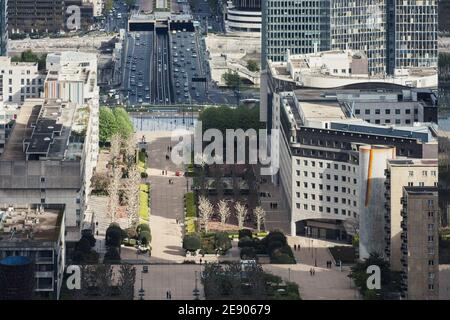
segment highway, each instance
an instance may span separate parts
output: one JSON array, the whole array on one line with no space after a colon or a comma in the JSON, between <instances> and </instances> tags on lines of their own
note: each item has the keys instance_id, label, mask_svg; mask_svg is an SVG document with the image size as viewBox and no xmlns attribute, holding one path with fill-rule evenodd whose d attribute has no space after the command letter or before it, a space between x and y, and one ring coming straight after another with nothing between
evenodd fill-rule
<instances>
[{"instance_id":1,"label":"highway","mask_svg":"<svg viewBox=\"0 0 450 320\"><path fill-rule=\"evenodd\" d=\"M167 32L156 32L156 38L154 54L154 58L152 66L154 76L152 86L154 94L153 102L156 104L169 104L173 103L172 96L172 87L170 69L169 42Z\"/></svg>"}]
</instances>

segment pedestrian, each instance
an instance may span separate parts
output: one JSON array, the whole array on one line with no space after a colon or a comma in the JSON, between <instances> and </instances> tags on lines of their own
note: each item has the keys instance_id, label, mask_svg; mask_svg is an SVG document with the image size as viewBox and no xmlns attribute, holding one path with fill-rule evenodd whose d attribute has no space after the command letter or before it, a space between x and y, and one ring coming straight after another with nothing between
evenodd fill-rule
<instances>
[{"instance_id":1,"label":"pedestrian","mask_svg":"<svg viewBox=\"0 0 450 320\"><path fill-rule=\"evenodd\" d=\"M201 257L199 261L200 263L201 264L202 264L202 260Z\"/></svg>"},{"instance_id":2,"label":"pedestrian","mask_svg":"<svg viewBox=\"0 0 450 320\"><path fill-rule=\"evenodd\" d=\"M169 299L169 291L166 291L166 299Z\"/></svg>"},{"instance_id":3,"label":"pedestrian","mask_svg":"<svg viewBox=\"0 0 450 320\"><path fill-rule=\"evenodd\" d=\"M315 276L315 269L313 267L312 271L312 275Z\"/></svg>"},{"instance_id":4,"label":"pedestrian","mask_svg":"<svg viewBox=\"0 0 450 320\"><path fill-rule=\"evenodd\" d=\"M169 300L173 299L172 298L172 295L170 290L169 292Z\"/></svg>"},{"instance_id":5,"label":"pedestrian","mask_svg":"<svg viewBox=\"0 0 450 320\"><path fill-rule=\"evenodd\" d=\"M309 273L310 271L310 276L312 276L312 268L310 268Z\"/></svg>"},{"instance_id":6,"label":"pedestrian","mask_svg":"<svg viewBox=\"0 0 450 320\"><path fill-rule=\"evenodd\" d=\"M164 175L164 170L162 170L162 175Z\"/></svg>"}]
</instances>

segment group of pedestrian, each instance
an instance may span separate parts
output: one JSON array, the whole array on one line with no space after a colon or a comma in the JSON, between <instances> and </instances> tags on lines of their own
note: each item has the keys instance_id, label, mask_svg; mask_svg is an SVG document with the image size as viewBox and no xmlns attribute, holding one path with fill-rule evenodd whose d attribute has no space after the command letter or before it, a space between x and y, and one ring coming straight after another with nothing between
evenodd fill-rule
<instances>
[{"instance_id":1,"label":"group of pedestrian","mask_svg":"<svg viewBox=\"0 0 450 320\"><path fill-rule=\"evenodd\" d=\"M173 179L170 179L168 180L169 184L173 184L174 183Z\"/></svg>"},{"instance_id":2,"label":"group of pedestrian","mask_svg":"<svg viewBox=\"0 0 450 320\"><path fill-rule=\"evenodd\" d=\"M328 260L327 262L326 260L327 268L331 268L332 266L332 261Z\"/></svg>"},{"instance_id":3,"label":"group of pedestrian","mask_svg":"<svg viewBox=\"0 0 450 320\"><path fill-rule=\"evenodd\" d=\"M298 251L296 250L300 251L300 247L301 249L300 244L296 245L298 244L294 244L294 251Z\"/></svg>"},{"instance_id":4,"label":"group of pedestrian","mask_svg":"<svg viewBox=\"0 0 450 320\"><path fill-rule=\"evenodd\" d=\"M172 298L172 296L171 291L166 291L166 299L171 300Z\"/></svg>"},{"instance_id":5,"label":"group of pedestrian","mask_svg":"<svg viewBox=\"0 0 450 320\"><path fill-rule=\"evenodd\" d=\"M167 170L162 170L162 175L166 175L167 177Z\"/></svg>"},{"instance_id":6,"label":"group of pedestrian","mask_svg":"<svg viewBox=\"0 0 450 320\"><path fill-rule=\"evenodd\" d=\"M314 268L310 268L310 274L311 276L315 276L315 269Z\"/></svg>"}]
</instances>

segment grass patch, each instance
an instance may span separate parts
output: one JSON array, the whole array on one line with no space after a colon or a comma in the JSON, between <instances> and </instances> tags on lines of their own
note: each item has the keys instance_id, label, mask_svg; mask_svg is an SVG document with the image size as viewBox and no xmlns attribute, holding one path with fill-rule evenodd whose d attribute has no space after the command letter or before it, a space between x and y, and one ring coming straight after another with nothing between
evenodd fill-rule
<instances>
[{"instance_id":1,"label":"grass patch","mask_svg":"<svg viewBox=\"0 0 450 320\"><path fill-rule=\"evenodd\" d=\"M186 229L186 233L188 234L192 234L196 233L195 218L191 217L186 217L185 221Z\"/></svg>"},{"instance_id":2,"label":"grass patch","mask_svg":"<svg viewBox=\"0 0 450 320\"><path fill-rule=\"evenodd\" d=\"M197 216L196 209L195 199L193 191L185 194L185 201L186 213L186 217L195 217Z\"/></svg>"},{"instance_id":3,"label":"grass patch","mask_svg":"<svg viewBox=\"0 0 450 320\"><path fill-rule=\"evenodd\" d=\"M140 172L145 172L146 170L146 156L145 152L141 151L139 151L138 156L138 168Z\"/></svg>"},{"instance_id":4,"label":"grass patch","mask_svg":"<svg viewBox=\"0 0 450 320\"><path fill-rule=\"evenodd\" d=\"M149 220L149 189L150 189L148 184L141 184L140 187L139 201L140 207L139 212L140 220L143 221L141 220L148 222Z\"/></svg>"}]
</instances>

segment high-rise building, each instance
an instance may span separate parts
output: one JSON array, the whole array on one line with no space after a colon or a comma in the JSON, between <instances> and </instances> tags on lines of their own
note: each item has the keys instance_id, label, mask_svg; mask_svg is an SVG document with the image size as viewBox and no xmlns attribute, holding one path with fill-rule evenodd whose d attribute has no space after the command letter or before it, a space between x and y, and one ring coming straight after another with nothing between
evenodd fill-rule
<instances>
[{"instance_id":1,"label":"high-rise building","mask_svg":"<svg viewBox=\"0 0 450 320\"><path fill-rule=\"evenodd\" d=\"M330 0L300 0L296 1L288 0L268 0L262 2L262 68L264 69L268 59L275 61L283 61L288 49L293 54L310 53L316 51L324 51L330 49Z\"/></svg>"},{"instance_id":2,"label":"high-rise building","mask_svg":"<svg viewBox=\"0 0 450 320\"><path fill-rule=\"evenodd\" d=\"M263 25L262 66L264 70L267 60L278 61L283 61L288 49L294 54L337 49L343 50L350 49L363 51L367 55L369 63L369 74L401 74L401 69L420 68L437 68L437 0L313 0L309 1L269 0L263 2Z\"/></svg>"},{"instance_id":3,"label":"high-rise building","mask_svg":"<svg viewBox=\"0 0 450 320\"><path fill-rule=\"evenodd\" d=\"M0 56L4 56L7 54L8 32L8 1L6 0L0 0Z\"/></svg>"},{"instance_id":4,"label":"high-rise building","mask_svg":"<svg viewBox=\"0 0 450 320\"><path fill-rule=\"evenodd\" d=\"M402 297L412 300L433 300L439 298L439 236L438 232L439 220L438 192L437 187L404 187L402 201L403 207L401 212L402 218L401 226L402 274L401 283L402 293Z\"/></svg>"},{"instance_id":5,"label":"high-rise building","mask_svg":"<svg viewBox=\"0 0 450 320\"><path fill-rule=\"evenodd\" d=\"M232 1L230 0L227 2L226 21L226 26L228 31L235 32L248 32L261 33L261 0L236 0Z\"/></svg>"},{"instance_id":6,"label":"high-rise building","mask_svg":"<svg viewBox=\"0 0 450 320\"><path fill-rule=\"evenodd\" d=\"M402 218L401 215L401 205L400 200L403 195L403 187L414 186L423 186L421 187L437 186L438 178L438 163L437 159L404 159L400 160L388 160L385 176L386 176L385 213L385 235L386 239L384 256L389 260L391 266L391 270L401 271L401 235L402 230L401 225Z\"/></svg>"}]
</instances>

